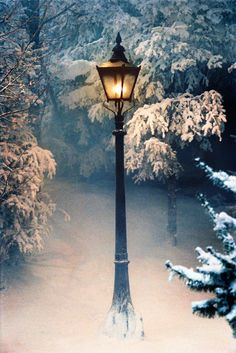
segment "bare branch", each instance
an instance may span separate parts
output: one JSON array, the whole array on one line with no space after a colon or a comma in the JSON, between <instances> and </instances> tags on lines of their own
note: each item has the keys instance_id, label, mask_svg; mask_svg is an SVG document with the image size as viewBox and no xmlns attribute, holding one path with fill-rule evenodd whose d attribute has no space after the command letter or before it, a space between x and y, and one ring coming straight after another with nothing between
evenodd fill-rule
<instances>
[{"instance_id":1,"label":"bare branch","mask_svg":"<svg viewBox=\"0 0 236 353\"><path fill-rule=\"evenodd\" d=\"M76 3L72 3L72 4L66 7L58 13L55 15L49 18L43 22L42 23L41 27L50 22L60 16L64 13L69 10L74 6L76 5Z\"/></svg>"}]
</instances>

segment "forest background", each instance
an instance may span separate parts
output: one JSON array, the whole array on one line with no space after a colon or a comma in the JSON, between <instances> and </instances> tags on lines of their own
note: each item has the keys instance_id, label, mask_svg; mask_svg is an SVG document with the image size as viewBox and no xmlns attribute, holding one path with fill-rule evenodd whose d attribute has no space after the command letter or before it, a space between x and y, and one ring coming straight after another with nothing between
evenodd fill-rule
<instances>
[{"instance_id":1,"label":"forest background","mask_svg":"<svg viewBox=\"0 0 236 353\"><path fill-rule=\"evenodd\" d=\"M42 248L44 236L49 233L48 219L55 209L55 205L43 188L45 178L56 175L81 180L108 180L113 177L114 161L114 142L111 136L113 125L112 117L103 108L104 97L95 65L109 58L117 32L121 32L128 59L142 67L135 92L135 109L127 116L126 167L131 179L137 182L167 183L169 215L168 226L171 235L176 243L176 184L193 185L202 177L194 168L193 158L199 156L216 168L235 170L235 146L233 140L235 134L236 88L235 64L236 38L236 5L234 0L200 1L191 0L153 1L95 1L22 1L1 1L1 57L0 61L1 73L0 139L1 151L0 172L1 218L1 257L3 261L23 253L29 253Z\"/></svg>"}]
</instances>

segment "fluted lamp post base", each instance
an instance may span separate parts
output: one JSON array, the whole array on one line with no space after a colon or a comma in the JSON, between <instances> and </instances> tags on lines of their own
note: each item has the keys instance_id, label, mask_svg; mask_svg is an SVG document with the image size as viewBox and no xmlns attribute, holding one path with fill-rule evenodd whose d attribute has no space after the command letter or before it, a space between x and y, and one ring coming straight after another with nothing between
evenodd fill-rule
<instances>
[{"instance_id":1,"label":"fluted lamp post base","mask_svg":"<svg viewBox=\"0 0 236 353\"><path fill-rule=\"evenodd\" d=\"M114 290L113 295L112 304L105 323L104 332L107 336L118 339L141 339L144 337L143 322L141 316L135 313L130 294L129 278L128 271L128 255L125 251L125 253L117 253L115 263L115 271Z\"/></svg>"},{"instance_id":2,"label":"fluted lamp post base","mask_svg":"<svg viewBox=\"0 0 236 353\"><path fill-rule=\"evenodd\" d=\"M104 334L109 337L121 340L124 339L143 339L144 336L143 323L142 317L136 314L133 307L131 303L126 303L122 308L119 306L112 306L108 314L105 324L104 330Z\"/></svg>"}]
</instances>

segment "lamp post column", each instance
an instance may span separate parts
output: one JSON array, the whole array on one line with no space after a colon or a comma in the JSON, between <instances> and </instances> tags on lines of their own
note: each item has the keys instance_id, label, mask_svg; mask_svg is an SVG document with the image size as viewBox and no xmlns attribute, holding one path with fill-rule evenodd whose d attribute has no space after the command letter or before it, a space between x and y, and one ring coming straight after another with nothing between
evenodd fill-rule
<instances>
[{"instance_id":1,"label":"lamp post column","mask_svg":"<svg viewBox=\"0 0 236 353\"><path fill-rule=\"evenodd\" d=\"M115 117L115 130L112 132L115 137L116 169L116 179L115 230L115 272L113 296L111 308L109 312L104 332L110 336L124 339L132 337L140 338L144 337L142 318L136 315L132 303L130 292L128 268L129 261L128 258L127 245L126 222L125 186L124 163L124 137L126 133L123 128L124 122L124 117L121 112L122 112L123 103L117 102L118 111Z\"/></svg>"},{"instance_id":2,"label":"lamp post column","mask_svg":"<svg viewBox=\"0 0 236 353\"><path fill-rule=\"evenodd\" d=\"M115 274L113 298L112 306L116 307L116 311L126 313L129 305L132 305L130 294L128 267L129 262L128 259L127 245L126 222L126 214L125 193L124 170L124 137L126 133L123 128L123 115L119 112L115 118L116 129L112 132L115 137L116 167L116 188L115 233Z\"/></svg>"}]
</instances>

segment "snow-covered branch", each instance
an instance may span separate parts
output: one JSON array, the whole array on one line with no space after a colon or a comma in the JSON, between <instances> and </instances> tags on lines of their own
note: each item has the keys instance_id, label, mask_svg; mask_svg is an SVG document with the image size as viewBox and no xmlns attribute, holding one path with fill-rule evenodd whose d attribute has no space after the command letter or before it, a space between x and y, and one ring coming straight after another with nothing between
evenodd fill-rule
<instances>
[{"instance_id":1,"label":"snow-covered branch","mask_svg":"<svg viewBox=\"0 0 236 353\"><path fill-rule=\"evenodd\" d=\"M181 168L179 164L174 146L178 146L183 148L194 140L196 140L200 143L211 135L217 135L221 140L221 134L223 126L226 121L225 112L222 103L222 96L214 90L205 92L199 96L193 96L189 94L184 94L174 98L165 99L158 103L149 105L145 105L137 110L127 124L126 157L126 164L128 172L136 173L135 178L139 180L143 177L143 180L155 177L166 176L177 174ZM150 170L149 175L145 172Z\"/></svg>"},{"instance_id":2,"label":"snow-covered branch","mask_svg":"<svg viewBox=\"0 0 236 353\"><path fill-rule=\"evenodd\" d=\"M225 317L232 329L234 337L236 338L236 308L235 304L236 296L236 244L233 235L229 232L234 232L236 228L236 219L223 212L217 214L205 198L201 199L203 205L207 210L214 222L214 229L223 246L224 253L221 253L210 246L205 251L198 247L196 249L198 261L202 264L194 270L181 266L174 265L168 260L165 265L171 274L177 274L191 290L208 291L213 292L216 297L209 299L192 303L192 311L200 316L212 318L216 316ZM210 176L214 175L214 171L208 166L201 162L200 167L204 169ZM212 181L216 180L213 176ZM225 186L221 184L223 188Z\"/></svg>"}]
</instances>

